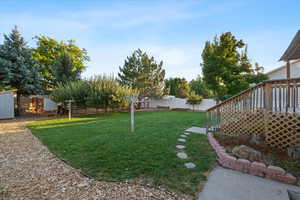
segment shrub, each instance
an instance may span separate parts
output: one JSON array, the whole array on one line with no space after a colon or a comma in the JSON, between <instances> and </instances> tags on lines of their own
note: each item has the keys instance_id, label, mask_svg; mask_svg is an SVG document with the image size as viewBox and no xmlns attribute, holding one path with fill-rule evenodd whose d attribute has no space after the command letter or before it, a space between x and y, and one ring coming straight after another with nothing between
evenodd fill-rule
<instances>
[{"instance_id":1,"label":"shrub","mask_svg":"<svg viewBox=\"0 0 300 200\"><path fill-rule=\"evenodd\" d=\"M194 106L200 104L202 100L202 97L198 95L193 91L188 95L187 100L187 104L189 104L193 106L193 112L194 110Z\"/></svg>"},{"instance_id":2,"label":"shrub","mask_svg":"<svg viewBox=\"0 0 300 200\"><path fill-rule=\"evenodd\" d=\"M121 86L116 79L112 76L100 75L102 76L96 76L87 80L83 80L70 82L63 84L59 84L57 88L52 92L51 98L56 102L63 103L68 100L73 100L78 107L94 107L98 109L101 108L106 110L109 108L115 108L125 106L129 104L126 97L130 94L136 93L136 91L132 89L125 86Z\"/></svg>"},{"instance_id":3,"label":"shrub","mask_svg":"<svg viewBox=\"0 0 300 200\"><path fill-rule=\"evenodd\" d=\"M75 101L76 106L81 107L85 107L87 106L86 102L89 92L89 85L87 81L84 81L80 80L78 81L68 82L64 84L60 83L56 89L52 92L51 97L55 102L64 104L66 100L71 100Z\"/></svg>"}]
</instances>

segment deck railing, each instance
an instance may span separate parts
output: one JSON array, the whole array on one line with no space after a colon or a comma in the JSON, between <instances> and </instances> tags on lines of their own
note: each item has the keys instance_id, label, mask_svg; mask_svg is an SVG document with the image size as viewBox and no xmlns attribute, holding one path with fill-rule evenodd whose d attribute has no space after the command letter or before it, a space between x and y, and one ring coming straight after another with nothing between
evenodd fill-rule
<instances>
[{"instance_id":1,"label":"deck railing","mask_svg":"<svg viewBox=\"0 0 300 200\"><path fill-rule=\"evenodd\" d=\"M267 144L274 147L281 148L286 148L290 146L300 146L300 78L296 79L288 79L266 81L246 90L231 98L207 110L207 126L210 130L229 135L242 135L257 134L263 136Z\"/></svg>"}]
</instances>

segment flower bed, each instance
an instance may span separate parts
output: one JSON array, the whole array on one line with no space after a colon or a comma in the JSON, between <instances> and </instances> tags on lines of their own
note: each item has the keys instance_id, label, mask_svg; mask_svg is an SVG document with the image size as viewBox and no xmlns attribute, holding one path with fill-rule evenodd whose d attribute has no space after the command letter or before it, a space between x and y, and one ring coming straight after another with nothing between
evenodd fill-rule
<instances>
[{"instance_id":1,"label":"flower bed","mask_svg":"<svg viewBox=\"0 0 300 200\"><path fill-rule=\"evenodd\" d=\"M267 166L267 165L261 162L255 162L257 161L252 162L248 160L243 159L239 159L226 153L224 147L219 144L219 143L214 137L212 133L208 133L208 139L211 145L217 153L218 159L219 164L224 167L227 168L250 174L261 177L273 179L274 180L283 182L288 184L292 184L300 186L300 180L280 167L271 165Z\"/></svg>"}]
</instances>

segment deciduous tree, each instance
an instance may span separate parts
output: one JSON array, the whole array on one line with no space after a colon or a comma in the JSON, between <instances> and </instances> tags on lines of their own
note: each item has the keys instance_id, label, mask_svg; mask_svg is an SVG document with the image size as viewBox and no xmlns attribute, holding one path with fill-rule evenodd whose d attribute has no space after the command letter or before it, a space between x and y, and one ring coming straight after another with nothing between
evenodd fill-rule
<instances>
[{"instance_id":1,"label":"deciduous tree","mask_svg":"<svg viewBox=\"0 0 300 200\"><path fill-rule=\"evenodd\" d=\"M211 98L212 96L212 91L209 89L208 88L206 84L203 80L202 77L199 76L195 79L193 79L189 82L190 90L194 92L198 95L202 96L204 98Z\"/></svg>"},{"instance_id":2,"label":"deciduous tree","mask_svg":"<svg viewBox=\"0 0 300 200\"><path fill-rule=\"evenodd\" d=\"M41 67L44 80L44 89L50 89L56 86L57 81L55 72L51 69L57 60L62 59L62 54L68 55L72 63L72 72L83 72L86 68L86 62L90 60L86 50L77 46L74 40L68 40L67 42L63 41L58 41L50 37L44 36L37 36L35 38L37 42L37 47L33 51L34 58L38 61Z\"/></svg>"},{"instance_id":3,"label":"deciduous tree","mask_svg":"<svg viewBox=\"0 0 300 200\"><path fill-rule=\"evenodd\" d=\"M190 90L189 85L185 78L181 78L175 77L177 78L170 78L165 80L165 94L171 95L176 97L179 98L183 98L187 97L188 94Z\"/></svg>"}]
</instances>

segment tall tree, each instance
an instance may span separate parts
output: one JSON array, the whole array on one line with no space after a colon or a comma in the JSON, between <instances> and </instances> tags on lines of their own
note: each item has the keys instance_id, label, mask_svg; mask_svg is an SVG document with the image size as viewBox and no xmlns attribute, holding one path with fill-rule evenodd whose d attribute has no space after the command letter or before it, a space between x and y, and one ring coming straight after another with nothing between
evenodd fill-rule
<instances>
[{"instance_id":1,"label":"tall tree","mask_svg":"<svg viewBox=\"0 0 300 200\"><path fill-rule=\"evenodd\" d=\"M165 80L165 92L166 94L174 96L178 98L183 98L187 97L188 94L190 90L189 85L185 78L181 78L175 77L177 78L170 78Z\"/></svg>"},{"instance_id":2,"label":"tall tree","mask_svg":"<svg viewBox=\"0 0 300 200\"><path fill-rule=\"evenodd\" d=\"M83 72L86 68L86 62L90 60L89 55L88 57L87 52L84 48L80 48L76 45L74 40L68 40L67 42L63 41L58 41L52 38L45 36L36 36L35 38L37 41L37 47L33 51L34 57L39 63L41 67L44 80L44 88L47 89L53 88L57 84L56 77L54 72L51 68L58 59L61 59L61 54L67 54L72 62L72 71L77 72Z\"/></svg>"},{"instance_id":3,"label":"tall tree","mask_svg":"<svg viewBox=\"0 0 300 200\"><path fill-rule=\"evenodd\" d=\"M20 103L20 96L22 95L37 94L42 93L42 78L40 73L38 64L33 57L32 51L27 45L20 33L17 29L17 27L14 27L9 35L4 35L4 41L3 45L0 45L0 85L11 87L17 89L17 114L19 113Z\"/></svg>"},{"instance_id":4,"label":"tall tree","mask_svg":"<svg viewBox=\"0 0 300 200\"><path fill-rule=\"evenodd\" d=\"M71 81L79 80L80 79L81 69L77 68L74 67L73 61L71 57L65 52L64 51L52 65L50 68L52 74L54 75L55 79L53 79L53 85L57 86L59 82L60 83L65 83Z\"/></svg>"},{"instance_id":5,"label":"tall tree","mask_svg":"<svg viewBox=\"0 0 300 200\"><path fill-rule=\"evenodd\" d=\"M155 61L153 57L149 57L146 53L139 49L135 51L134 50L133 54L126 59L123 67L119 67L120 72L118 74L118 78L121 84L128 86L139 91L139 98L148 97L159 97L163 95L165 71L162 67L163 63L162 61L158 63Z\"/></svg>"},{"instance_id":6,"label":"tall tree","mask_svg":"<svg viewBox=\"0 0 300 200\"><path fill-rule=\"evenodd\" d=\"M204 80L209 88L213 91L214 95L217 100L223 100L232 96L245 89L249 87L250 84L254 82L255 78L257 75L254 68L250 62L247 53L247 47L245 43L241 40L237 40L230 32L227 32L222 34L219 38L216 36L213 42L207 41L204 49L202 53L202 71L204 76ZM261 73L261 69L258 71ZM262 77L263 80L266 77Z\"/></svg>"},{"instance_id":7,"label":"tall tree","mask_svg":"<svg viewBox=\"0 0 300 200\"><path fill-rule=\"evenodd\" d=\"M207 85L203 80L201 76L199 76L195 79L192 79L189 83L189 84L191 91L195 92L198 95L202 96L204 98L211 98L212 96L212 91L209 89L208 89Z\"/></svg>"}]
</instances>

